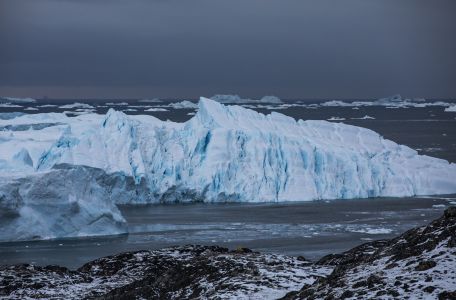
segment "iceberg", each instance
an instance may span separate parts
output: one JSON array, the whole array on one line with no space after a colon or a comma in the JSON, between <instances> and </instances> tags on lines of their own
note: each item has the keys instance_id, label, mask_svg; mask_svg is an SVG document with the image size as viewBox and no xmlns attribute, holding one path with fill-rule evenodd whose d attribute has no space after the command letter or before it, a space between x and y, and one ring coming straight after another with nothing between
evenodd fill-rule
<instances>
[{"instance_id":1,"label":"iceberg","mask_svg":"<svg viewBox=\"0 0 456 300\"><path fill-rule=\"evenodd\" d=\"M186 100L183 101L174 103L170 103L169 106L170 107L174 109L197 109L198 107L198 105L190 101Z\"/></svg>"},{"instance_id":2,"label":"iceberg","mask_svg":"<svg viewBox=\"0 0 456 300\"><path fill-rule=\"evenodd\" d=\"M84 103L74 102L76 103L70 104L59 106L59 108L64 109L76 109L74 108L83 109L92 109L96 108L91 105Z\"/></svg>"},{"instance_id":3,"label":"iceberg","mask_svg":"<svg viewBox=\"0 0 456 300\"><path fill-rule=\"evenodd\" d=\"M456 105L452 105L452 106L445 108L445 110L443 111L448 112L456 112Z\"/></svg>"},{"instance_id":4,"label":"iceberg","mask_svg":"<svg viewBox=\"0 0 456 300\"><path fill-rule=\"evenodd\" d=\"M0 174L0 211L9 213L8 225L2 225L2 239L11 239L15 234L23 239L34 237L58 237L96 234L101 226L103 234L126 232L125 223L114 204L134 204L168 202L271 202L358 198L389 196L401 197L419 195L456 193L456 164L440 159L418 154L415 150L383 138L372 130L340 123L310 120L297 120L276 112L266 115L238 106L225 106L213 100L201 98L195 116L183 123L165 121L146 115L129 115L111 108L106 115L87 114L70 117L60 113L37 113L0 121ZM27 235L25 227L17 226L23 220L32 227L34 232Z\"/></svg>"},{"instance_id":5,"label":"iceberg","mask_svg":"<svg viewBox=\"0 0 456 300\"><path fill-rule=\"evenodd\" d=\"M7 97L0 97L0 101L2 102L7 101L5 102L22 103L32 103L36 102L36 100L32 98L25 98Z\"/></svg>"},{"instance_id":6,"label":"iceberg","mask_svg":"<svg viewBox=\"0 0 456 300\"><path fill-rule=\"evenodd\" d=\"M379 99L374 101L359 101L347 102L339 100L334 100L328 101L321 103L321 107L351 107L374 106L382 106L388 108L407 108L412 107L416 108L433 107L438 106L447 107L452 105L451 103L442 101L426 102L426 100L422 98L417 98L413 99L403 98L398 94L392 96L384 98Z\"/></svg>"},{"instance_id":7,"label":"iceberg","mask_svg":"<svg viewBox=\"0 0 456 300\"><path fill-rule=\"evenodd\" d=\"M109 191L104 180L106 176L105 172L86 167L59 165L44 173L40 172L25 177L9 176L0 176L0 241L47 239L69 237L122 234L127 232L126 221L110 198ZM31 165L32 161L26 150L22 150L16 158L18 164Z\"/></svg>"},{"instance_id":8,"label":"iceberg","mask_svg":"<svg viewBox=\"0 0 456 300\"><path fill-rule=\"evenodd\" d=\"M242 98L238 95L228 95L218 94L213 96L209 99L211 99L220 103L227 104L241 104L250 103L254 104L257 103L257 104L261 103L274 104L281 104L283 103L281 99L275 96L265 96L260 99L257 100L253 99L246 99Z\"/></svg>"}]
</instances>

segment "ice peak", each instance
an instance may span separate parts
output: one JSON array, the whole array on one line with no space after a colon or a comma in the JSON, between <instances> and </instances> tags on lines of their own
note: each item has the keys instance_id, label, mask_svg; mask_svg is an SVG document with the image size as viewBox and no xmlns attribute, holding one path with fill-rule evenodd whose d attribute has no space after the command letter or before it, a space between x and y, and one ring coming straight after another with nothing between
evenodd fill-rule
<instances>
[{"instance_id":1,"label":"ice peak","mask_svg":"<svg viewBox=\"0 0 456 300\"><path fill-rule=\"evenodd\" d=\"M120 111L117 111L112 108L110 108L106 114L105 117L102 122L102 126L105 128L117 128L117 130L121 130L128 122L128 116L124 113Z\"/></svg>"}]
</instances>

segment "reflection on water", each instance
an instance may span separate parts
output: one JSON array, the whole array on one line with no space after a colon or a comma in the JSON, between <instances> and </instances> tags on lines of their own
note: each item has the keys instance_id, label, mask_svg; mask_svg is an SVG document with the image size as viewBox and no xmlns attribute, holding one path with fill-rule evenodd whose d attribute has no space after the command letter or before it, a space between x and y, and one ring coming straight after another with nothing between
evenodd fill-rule
<instances>
[{"instance_id":1,"label":"reflection on water","mask_svg":"<svg viewBox=\"0 0 456 300\"><path fill-rule=\"evenodd\" d=\"M366 241L392 237L413 227L425 224L441 215L444 208L456 201L456 194L445 197L400 198L388 198L349 200L319 201L298 203L264 204L207 204L124 206L120 207L129 224L130 235L90 238L66 239L59 240L12 243L0 243L0 264L31 262L42 265L57 264L75 268L92 259L124 251L143 249L155 249L173 245L194 244L213 244L224 245L232 248L242 246L265 252L276 252L292 255L302 255L311 259L316 259L326 254L343 251Z\"/></svg>"}]
</instances>

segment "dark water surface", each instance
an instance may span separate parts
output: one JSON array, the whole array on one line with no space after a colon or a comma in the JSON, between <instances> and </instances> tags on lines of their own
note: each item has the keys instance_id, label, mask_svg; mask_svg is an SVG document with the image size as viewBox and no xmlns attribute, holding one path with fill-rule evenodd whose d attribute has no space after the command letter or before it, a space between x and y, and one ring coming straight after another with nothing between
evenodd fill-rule
<instances>
[{"instance_id":1,"label":"dark water surface","mask_svg":"<svg viewBox=\"0 0 456 300\"><path fill-rule=\"evenodd\" d=\"M296 203L270 204L206 204L122 206L121 209L129 224L130 235L111 237L87 238L11 243L0 243L0 264L9 264L31 262L42 265L55 264L75 268L92 259L124 251L144 249L156 249L174 245L197 244L211 245L215 244L235 248L241 246L261 251L303 256L310 259L317 259L325 254L340 252L374 239L390 238L416 226L426 224L441 215L445 207L456 204L456 194L444 197L432 198L389 198L319 201Z\"/></svg>"}]
</instances>

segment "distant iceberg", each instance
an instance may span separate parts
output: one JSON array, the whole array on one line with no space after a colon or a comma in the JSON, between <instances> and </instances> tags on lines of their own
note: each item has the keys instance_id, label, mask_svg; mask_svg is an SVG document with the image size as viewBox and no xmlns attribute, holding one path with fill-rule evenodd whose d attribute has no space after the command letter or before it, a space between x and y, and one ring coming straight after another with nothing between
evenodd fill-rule
<instances>
[{"instance_id":1,"label":"distant iceberg","mask_svg":"<svg viewBox=\"0 0 456 300\"><path fill-rule=\"evenodd\" d=\"M21 239L86 235L96 234L99 227L107 228L102 234L126 232L124 221L114 204L125 203L132 204L166 202L224 202L228 201L253 202L307 201L321 199L340 199L388 196L402 197L406 196L456 193L456 165L441 159L420 155L414 150L385 139L373 131L359 127L324 121L298 121L276 112L266 115L238 106L225 106L209 99L200 98L197 113L189 121L182 123L163 121L148 115L129 115L110 109L106 115L88 114L72 117L59 113L43 113L17 116L0 122L0 155L0 212L8 212L8 218L2 218L2 228L9 228L0 234L0 240L16 239L14 229L21 219L34 221L32 231L28 236L24 226L17 229ZM48 213L50 220L38 222L40 217L46 218Z\"/></svg>"},{"instance_id":2,"label":"distant iceberg","mask_svg":"<svg viewBox=\"0 0 456 300\"><path fill-rule=\"evenodd\" d=\"M219 95L215 95L210 98L211 99L220 103L227 104L235 104L256 103L261 104L265 103L270 104L281 104L283 103L281 99L275 96L265 96L260 99L257 100L253 99L246 99L242 98L238 95L229 95L217 94Z\"/></svg>"},{"instance_id":3,"label":"distant iceberg","mask_svg":"<svg viewBox=\"0 0 456 300\"><path fill-rule=\"evenodd\" d=\"M198 107L198 105L197 104L187 100L185 100L183 101L174 103L170 103L169 106L170 107L174 109L197 109Z\"/></svg>"},{"instance_id":4,"label":"distant iceberg","mask_svg":"<svg viewBox=\"0 0 456 300\"><path fill-rule=\"evenodd\" d=\"M456 105L451 105L453 106L448 107L443 111L447 112L456 112Z\"/></svg>"},{"instance_id":5,"label":"distant iceberg","mask_svg":"<svg viewBox=\"0 0 456 300\"><path fill-rule=\"evenodd\" d=\"M415 108L434 106L442 106L444 107L452 105L451 103L441 101L429 102L422 98L417 98L413 99L403 98L398 94L392 96L383 98L373 101L355 101L349 102L338 100L334 100L323 102L320 106L327 107L349 107L372 106L382 106L388 108L398 108L417 107Z\"/></svg>"},{"instance_id":6,"label":"distant iceberg","mask_svg":"<svg viewBox=\"0 0 456 300\"><path fill-rule=\"evenodd\" d=\"M32 103L36 102L36 100L32 98L25 98L7 97L0 97L0 101L3 102L23 103Z\"/></svg>"},{"instance_id":7,"label":"distant iceberg","mask_svg":"<svg viewBox=\"0 0 456 300\"><path fill-rule=\"evenodd\" d=\"M81 103L77 102L76 103L59 106L59 108L64 109L73 109L77 108L86 109L94 109L95 107L91 105L85 103Z\"/></svg>"}]
</instances>

